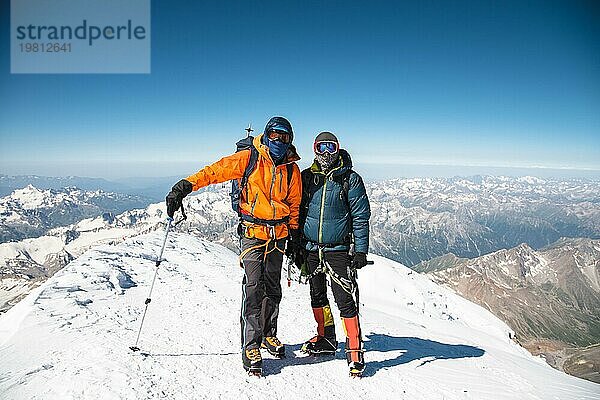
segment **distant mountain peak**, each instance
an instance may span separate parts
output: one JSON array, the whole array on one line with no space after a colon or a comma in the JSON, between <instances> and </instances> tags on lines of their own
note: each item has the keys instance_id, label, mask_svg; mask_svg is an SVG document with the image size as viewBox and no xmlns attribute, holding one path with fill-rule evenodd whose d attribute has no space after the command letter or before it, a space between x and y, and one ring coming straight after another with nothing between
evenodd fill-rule
<instances>
[{"instance_id":1,"label":"distant mountain peak","mask_svg":"<svg viewBox=\"0 0 600 400\"><path fill-rule=\"evenodd\" d=\"M28 238L41 236L50 229L60 226L65 226L89 217L100 215L105 212L122 212L128 209L146 205L146 201L136 196L105 192L101 190L89 191L82 190L75 186L69 186L59 189L41 189L32 184L28 184L24 187L16 190L4 197L0 198L0 243Z\"/></svg>"}]
</instances>

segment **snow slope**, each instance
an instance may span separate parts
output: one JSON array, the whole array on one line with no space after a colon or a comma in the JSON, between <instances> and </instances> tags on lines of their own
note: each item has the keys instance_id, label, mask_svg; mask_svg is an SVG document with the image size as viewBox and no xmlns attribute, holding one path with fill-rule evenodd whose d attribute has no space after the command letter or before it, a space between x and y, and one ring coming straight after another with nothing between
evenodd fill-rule
<instances>
[{"instance_id":1,"label":"snow slope","mask_svg":"<svg viewBox=\"0 0 600 400\"><path fill-rule=\"evenodd\" d=\"M165 202L148 205L145 209L133 209L117 215L107 212L97 217L84 219L70 225L51 229L43 236L12 242L0 243L0 314L10 308L32 289L36 287L73 258L77 257L94 246L119 242L126 238L159 229L164 226L165 210ZM179 230L189 232L221 243L231 248L236 248L237 238L235 231L237 224L237 217L232 210L227 187L216 187L186 198L186 209L188 213L188 219L179 225ZM0 218L2 213L0 204Z\"/></svg>"},{"instance_id":2,"label":"snow slope","mask_svg":"<svg viewBox=\"0 0 600 400\"><path fill-rule=\"evenodd\" d=\"M532 356L509 339L510 329L486 310L461 298L400 264L374 255L375 264L360 271L362 325L366 341L367 376L361 380L350 380L342 351L334 358L307 358L298 351L302 342L312 336L315 328L309 304L308 287L294 282L290 289L284 284L278 337L288 344L287 358L281 361L265 355L264 370L266 378L250 378L242 371L239 345L239 319L241 271L235 254L221 246L185 234L173 233L169 237L139 346L150 356L132 352L127 348L134 343L145 299L154 271L154 260L161 244L161 231L128 239L117 246L106 245L93 248L65 267L0 318L0 399L57 399L74 398L97 399L193 398L278 399L314 398L375 399L600 399L600 386L559 372ZM344 334L336 317L339 338Z\"/></svg>"}]
</instances>

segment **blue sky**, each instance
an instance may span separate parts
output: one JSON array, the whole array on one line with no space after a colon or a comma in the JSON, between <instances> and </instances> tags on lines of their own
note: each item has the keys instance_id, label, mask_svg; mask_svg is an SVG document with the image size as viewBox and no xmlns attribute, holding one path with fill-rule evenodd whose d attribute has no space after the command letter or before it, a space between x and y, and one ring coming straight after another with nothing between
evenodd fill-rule
<instances>
[{"instance_id":1,"label":"blue sky","mask_svg":"<svg viewBox=\"0 0 600 400\"><path fill-rule=\"evenodd\" d=\"M335 131L358 165L367 170L371 164L405 164L564 168L600 170L600 7L592 1L487 2L349 2L258 2L152 1L152 73L148 75L10 75L8 1L1 2L0 63L0 173L117 177L147 175L173 175L190 173L230 152L250 121L259 131L271 115L288 116L296 131L296 144L305 163L312 159L311 141L320 130Z\"/></svg>"}]
</instances>

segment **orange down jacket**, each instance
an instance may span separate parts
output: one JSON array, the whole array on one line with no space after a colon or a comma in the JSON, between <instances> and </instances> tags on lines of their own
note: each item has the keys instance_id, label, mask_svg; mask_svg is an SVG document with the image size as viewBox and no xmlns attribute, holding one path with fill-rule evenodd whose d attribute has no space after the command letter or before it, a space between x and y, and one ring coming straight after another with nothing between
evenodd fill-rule
<instances>
[{"instance_id":1,"label":"orange down jacket","mask_svg":"<svg viewBox=\"0 0 600 400\"><path fill-rule=\"evenodd\" d=\"M289 217L288 223L277 225L274 231L276 238L283 238L288 236L288 229L298 229L299 211L302 193L302 187L300 171L296 163L300 158L297 154L294 146L290 145L284 162L276 166L270 157L268 147L262 143L262 134L254 138L253 145L257 148L259 155L254 171L249 175L246 187L242 190L240 198L240 208L242 212L259 219L268 220L276 220ZM243 150L227 156L186 178L192 185L194 191L209 185L242 178L250 157L250 150ZM246 236L266 240L272 237L267 226L244 222L246 229ZM292 175L288 188L287 163L293 163Z\"/></svg>"}]
</instances>

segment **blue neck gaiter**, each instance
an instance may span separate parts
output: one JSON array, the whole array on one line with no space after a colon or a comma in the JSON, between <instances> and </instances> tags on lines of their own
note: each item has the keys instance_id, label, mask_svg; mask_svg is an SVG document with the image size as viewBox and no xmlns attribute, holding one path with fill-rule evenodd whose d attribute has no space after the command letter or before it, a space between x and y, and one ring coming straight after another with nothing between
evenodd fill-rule
<instances>
[{"instance_id":1,"label":"blue neck gaiter","mask_svg":"<svg viewBox=\"0 0 600 400\"><path fill-rule=\"evenodd\" d=\"M289 147L289 143L285 143L278 141L274 141L267 139L267 144L271 157L276 164L280 163L284 158L286 154Z\"/></svg>"}]
</instances>

